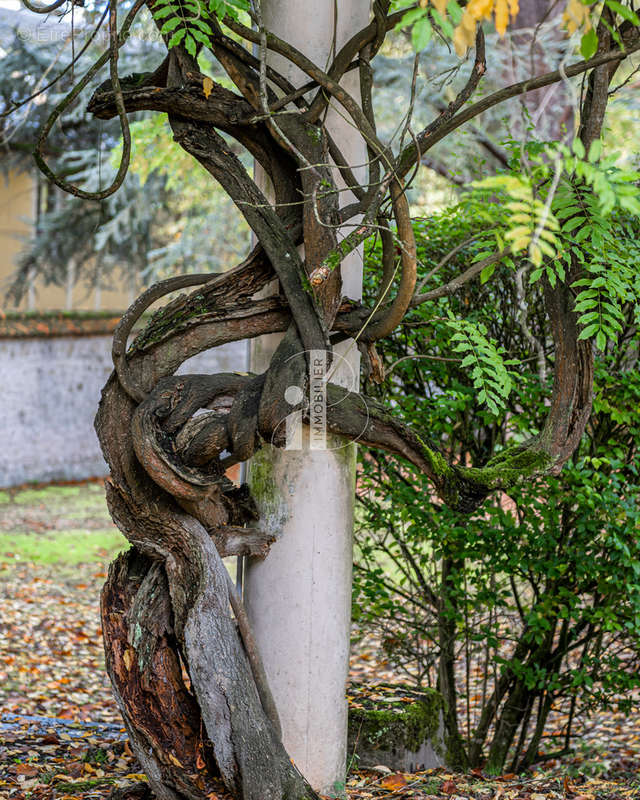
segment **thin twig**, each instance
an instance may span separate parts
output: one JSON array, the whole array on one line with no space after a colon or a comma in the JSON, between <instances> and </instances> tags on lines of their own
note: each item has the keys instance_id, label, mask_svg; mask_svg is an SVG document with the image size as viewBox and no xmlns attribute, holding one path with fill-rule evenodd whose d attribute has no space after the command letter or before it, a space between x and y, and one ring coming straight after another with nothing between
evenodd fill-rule
<instances>
[{"instance_id":1,"label":"thin twig","mask_svg":"<svg viewBox=\"0 0 640 800\"><path fill-rule=\"evenodd\" d=\"M119 49L126 42L127 33L139 10L144 4L144 0L137 0L125 19L120 34L117 30L117 9L116 0L111 0L109 6L110 47L95 63L72 90L53 111L42 129L37 141L34 157L39 168L48 178L60 188L82 199L103 200L115 193L121 186L127 174L131 150L131 139L128 119L117 71L117 65ZM123 148L119 168L110 186L103 190L92 192L83 190L54 173L44 159L46 141L55 123L108 60L110 64L110 75L114 91L123 140Z\"/></svg>"},{"instance_id":2,"label":"thin twig","mask_svg":"<svg viewBox=\"0 0 640 800\"><path fill-rule=\"evenodd\" d=\"M557 70L519 82L488 95L452 117L433 130L426 129L419 136L421 153L423 154L454 130L490 108L511 98L543 87L567 78L573 77L593 68L615 61L621 61L640 48L640 40L622 49L617 49L595 56L589 60L575 63L564 70ZM398 160L398 171L402 175L409 171L419 154L414 145L408 145Z\"/></svg>"},{"instance_id":3,"label":"thin twig","mask_svg":"<svg viewBox=\"0 0 640 800\"><path fill-rule=\"evenodd\" d=\"M428 292L415 295L410 304L411 309L424 302L452 295L456 292L464 285L474 278L479 274L487 267L497 263L510 254L510 246L474 264L459 276L453 279L446 284Z\"/></svg>"}]
</instances>

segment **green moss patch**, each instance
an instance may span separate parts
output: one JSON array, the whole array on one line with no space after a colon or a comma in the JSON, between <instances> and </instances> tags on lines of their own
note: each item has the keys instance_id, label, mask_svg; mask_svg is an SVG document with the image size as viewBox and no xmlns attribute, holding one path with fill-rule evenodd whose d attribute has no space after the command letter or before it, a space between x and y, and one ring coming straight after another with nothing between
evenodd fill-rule
<instances>
[{"instance_id":1,"label":"green moss patch","mask_svg":"<svg viewBox=\"0 0 640 800\"><path fill-rule=\"evenodd\" d=\"M433 689L415 690L405 686L395 686L382 684L374 687L358 685L352 686L349 692L349 742L351 751L359 747L384 751L396 750L403 748L410 752L417 752L427 740L435 747L440 724L443 702L441 695Z\"/></svg>"}]
</instances>

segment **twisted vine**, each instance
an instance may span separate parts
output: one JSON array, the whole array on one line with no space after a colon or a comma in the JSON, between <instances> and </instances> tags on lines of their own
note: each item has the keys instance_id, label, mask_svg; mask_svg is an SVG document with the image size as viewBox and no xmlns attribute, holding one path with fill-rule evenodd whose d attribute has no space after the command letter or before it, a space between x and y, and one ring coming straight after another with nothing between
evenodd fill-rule
<instances>
[{"instance_id":1,"label":"twisted vine","mask_svg":"<svg viewBox=\"0 0 640 800\"><path fill-rule=\"evenodd\" d=\"M390 14L387 0L376 1L373 21L353 36L324 71L279 37L224 20L244 40L261 46L260 59L226 33L214 19L209 47L236 86L236 93L211 80L205 97L196 58L178 44L154 72L130 80L117 75L118 52L144 0L135 2L118 33L115 0L109 2L110 46L48 118L37 142L36 161L46 176L63 189L86 199L103 199L118 189L126 173L130 149L128 114L140 110L167 112L176 141L220 183L244 216L260 242L247 259L225 275L188 275L170 279L148 289L123 316L113 339L114 371L103 391L95 425L111 475L106 494L112 516L133 547L112 565L101 600L108 669L134 751L160 800L205 800L222 786L245 800L316 799L317 795L290 760L281 741L278 715L245 612L221 559L234 554L266 558L273 538L261 530L249 491L226 478L226 468L248 459L266 443L282 446L281 422L293 410L284 399L285 388L296 384L307 398L308 350L327 350L340 338L356 338L369 347L391 332L415 303L453 293L504 253L495 254L445 285L422 295L416 293L416 251L404 178L436 142L492 104L592 68L581 128L588 139L601 129L606 90L619 63L639 46L637 35L621 30L625 50L608 50L610 39L594 59L504 89L462 109L486 71L482 30L477 34L475 59L466 85L448 108L396 156L377 138L368 63L403 13ZM376 401L329 383L327 425L333 433L403 457L427 474L438 497L461 514L475 510L491 492L560 468L573 451L590 415L593 371L591 344L580 340L568 287L547 287L546 304L556 346L554 389L548 418L541 435L504 451L480 468L448 463L423 431L412 430ZM54 124L108 61L111 77L95 91L87 109L102 119L119 118L124 143L122 161L110 188L89 192L57 176L44 160L45 142ZM221 344L277 332L285 334L264 374L174 375L181 364L193 355ZM376 308L342 300L340 268L343 258L376 229L383 234L383 265ZM360 186L322 118L330 102L339 102L361 134L369 150L368 182ZM219 131L245 146L270 177L275 201L270 204ZM298 89L265 61L270 48L306 73L311 82ZM144 312L169 292L198 286L161 308L127 350L128 337ZM342 76L356 66L362 78L360 103L339 84ZM335 173L339 171L356 199L340 208ZM354 232L338 243L337 228L355 218L361 219ZM393 300L387 300L395 273L396 242L400 258L400 276ZM397 230L393 235L383 209L390 199ZM256 300L256 295L277 279L279 289ZM297 408L308 421L310 404L304 398ZM26 5L41 14L62 4L38 6ZM309 104L303 94L317 89Z\"/></svg>"}]
</instances>

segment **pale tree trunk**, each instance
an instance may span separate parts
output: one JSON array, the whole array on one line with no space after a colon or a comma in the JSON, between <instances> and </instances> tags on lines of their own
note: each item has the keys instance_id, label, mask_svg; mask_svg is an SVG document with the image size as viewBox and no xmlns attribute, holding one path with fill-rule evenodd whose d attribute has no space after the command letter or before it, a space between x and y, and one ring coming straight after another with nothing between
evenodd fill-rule
<instances>
[{"instance_id":1,"label":"pale tree trunk","mask_svg":"<svg viewBox=\"0 0 640 800\"><path fill-rule=\"evenodd\" d=\"M255 457L249 471L249 483L260 514L260 525L277 537L267 560L252 559L246 568L244 598L280 716L285 747L312 786L322 792L334 792L344 780L346 764L347 709L345 696L349 654L351 589L353 508L355 483L355 445L327 433L326 449L310 449L307 426L301 441L292 443L296 449L263 448ZM264 26L290 41L317 64L322 64L354 34L370 21L369 0L344 0L337 5L331 0L269 0L263 3ZM364 180L367 151L361 133L330 108L327 126L349 164L363 165L353 171ZM350 340L333 349L338 363L331 380L358 392L359 353ZM362 254L359 249L342 261L342 295L358 301L362 295ZM260 372L267 368L281 337L275 336L254 342L251 371ZM295 85L302 85L307 77L289 63L270 55L270 62ZM351 71L342 81L354 97L358 96L358 70ZM345 205L356 198L343 191L340 205Z\"/></svg>"}]
</instances>

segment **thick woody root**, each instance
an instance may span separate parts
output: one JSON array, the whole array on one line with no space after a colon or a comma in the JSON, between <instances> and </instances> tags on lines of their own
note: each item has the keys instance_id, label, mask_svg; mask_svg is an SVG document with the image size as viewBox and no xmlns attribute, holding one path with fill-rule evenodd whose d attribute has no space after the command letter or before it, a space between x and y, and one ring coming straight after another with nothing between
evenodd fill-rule
<instances>
[{"instance_id":1,"label":"thick woody root","mask_svg":"<svg viewBox=\"0 0 640 800\"><path fill-rule=\"evenodd\" d=\"M172 615L166 578L160 564L152 562L132 549L118 558L111 566L101 599L101 614L104 637L109 643L105 655L116 698L124 719L133 746L147 774L155 776L152 782L157 796L172 798L186 797L199 800L212 792L215 786L211 779L216 773L211 754L211 745L206 736L197 702L189 687L189 682L179 654L172 624Z\"/></svg>"}]
</instances>

